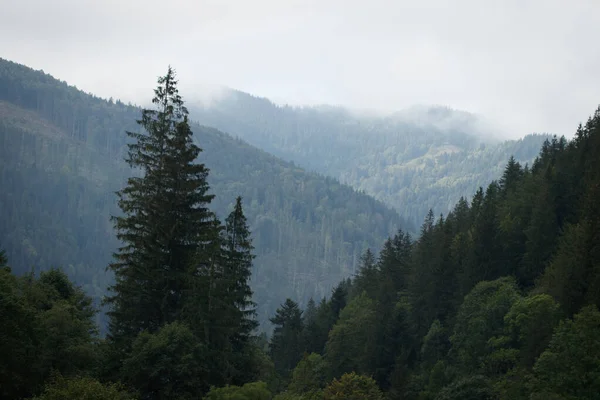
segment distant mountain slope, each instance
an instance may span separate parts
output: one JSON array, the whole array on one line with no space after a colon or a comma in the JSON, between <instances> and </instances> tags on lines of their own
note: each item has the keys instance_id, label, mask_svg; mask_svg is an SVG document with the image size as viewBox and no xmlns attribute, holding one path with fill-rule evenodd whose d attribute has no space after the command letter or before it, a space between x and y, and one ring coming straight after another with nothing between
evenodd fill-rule
<instances>
[{"instance_id":1,"label":"distant mountain slope","mask_svg":"<svg viewBox=\"0 0 600 400\"><path fill-rule=\"evenodd\" d=\"M97 298L102 295L110 279L104 269L117 245L109 215L118 213L114 191L122 187L127 176L133 173L123 162L126 140L125 130L137 129L135 121L141 114L137 107L105 101L82 92L41 72L0 59L0 222L0 248L6 248L12 266L19 272L59 265L64 266L73 278ZM336 181L304 170L214 129L194 124L192 128L202 151L199 159L211 169L209 179L215 198L213 209L222 217L228 212L238 194L242 195L252 231L257 255L252 283L263 323L286 296L302 299L327 295L332 285L355 271L359 255L368 247L377 248L389 234L406 225L396 212L370 197Z\"/></svg>"},{"instance_id":2,"label":"distant mountain slope","mask_svg":"<svg viewBox=\"0 0 600 400\"><path fill-rule=\"evenodd\" d=\"M286 160L292 160L304 167L336 178L370 194L396 208L402 216L419 226L430 207L437 213L447 213L461 196L470 196L480 186L486 187L490 181L499 177L507 159L513 154L520 163L532 162L547 135L529 135L518 141L499 141L497 132L482 120L471 114L442 107L416 107L385 117L354 113L338 107L280 107L266 99L231 90L206 107L199 104L190 108L191 115L209 125L225 131Z\"/></svg>"}]
</instances>

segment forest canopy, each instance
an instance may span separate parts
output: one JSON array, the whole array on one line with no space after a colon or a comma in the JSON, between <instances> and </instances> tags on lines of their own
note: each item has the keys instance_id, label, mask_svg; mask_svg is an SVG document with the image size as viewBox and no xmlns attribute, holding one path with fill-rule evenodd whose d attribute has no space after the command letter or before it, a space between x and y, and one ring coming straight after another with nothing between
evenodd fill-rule
<instances>
[{"instance_id":1,"label":"forest canopy","mask_svg":"<svg viewBox=\"0 0 600 400\"><path fill-rule=\"evenodd\" d=\"M197 157L206 150L193 141L194 127L178 91L175 72L170 68L158 81L152 107L138 111L137 128L127 129L125 161L132 167L116 196L121 213L113 214L114 233L119 245L107 266L116 276L103 300L109 320L107 336L100 335L95 300L61 268L15 273L9 253L0 251L0 394L2 398L185 399L374 399L448 400L453 399L595 399L600 391L600 252L600 107L576 132L572 141L555 137L544 142L534 163L523 165L510 156L499 179L476 191L469 201L462 197L448 214L436 216L431 209L416 236L399 228L375 251L367 247L357 259L357 273L339 281L327 295L312 297L303 307L294 292L271 312L272 335L259 334L251 279L258 239L251 229L243 196L235 195L223 221L212 209L210 166ZM24 134L39 118L3 124L3 145L20 139L35 146L36 138ZM36 167L37 158L22 158L14 151L4 151L10 161L2 164L12 191L18 187L14 166ZM18 198L8 198L9 222L23 221L14 207ZM67 145L61 140L51 143L57 149ZM72 166L88 162L74 157ZM100 221L89 215L99 232ZM39 151L52 159L56 153Z\"/></svg>"}]
</instances>

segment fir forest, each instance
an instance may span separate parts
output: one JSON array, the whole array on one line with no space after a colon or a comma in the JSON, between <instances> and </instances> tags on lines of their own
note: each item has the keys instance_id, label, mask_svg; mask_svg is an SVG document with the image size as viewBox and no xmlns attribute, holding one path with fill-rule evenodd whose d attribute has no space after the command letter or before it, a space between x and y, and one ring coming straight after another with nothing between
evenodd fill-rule
<instances>
[{"instance_id":1,"label":"fir forest","mask_svg":"<svg viewBox=\"0 0 600 400\"><path fill-rule=\"evenodd\" d=\"M0 57L0 399L179 400L600 400L600 107L583 111L569 138L542 132L505 140L484 138L473 114L433 105L408 116L355 115L339 107L278 106L267 99L232 90L227 98L211 108L193 101L175 65L164 68L142 106L90 94L39 70Z\"/></svg>"}]
</instances>

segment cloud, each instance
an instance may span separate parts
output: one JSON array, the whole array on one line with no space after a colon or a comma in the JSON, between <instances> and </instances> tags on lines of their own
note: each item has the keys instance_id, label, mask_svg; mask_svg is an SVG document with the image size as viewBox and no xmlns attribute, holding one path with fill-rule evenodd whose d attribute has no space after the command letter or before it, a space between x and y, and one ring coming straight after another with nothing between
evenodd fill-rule
<instances>
[{"instance_id":1,"label":"cloud","mask_svg":"<svg viewBox=\"0 0 600 400\"><path fill-rule=\"evenodd\" d=\"M227 86L290 104L341 104L355 108L391 112L419 104L440 104L481 114L502 125L515 136L544 131L569 135L600 104L600 55L596 42L600 34L600 3L596 0L510 0L496 1L466 0L360 1L322 0L237 0L175 0L168 2L153 0L22 0L4 2L0 19L0 47L0 56L38 68L103 97L113 96L143 104L150 95L156 79L170 63L178 70L183 97L209 99L224 94L218 87Z\"/></svg>"}]
</instances>

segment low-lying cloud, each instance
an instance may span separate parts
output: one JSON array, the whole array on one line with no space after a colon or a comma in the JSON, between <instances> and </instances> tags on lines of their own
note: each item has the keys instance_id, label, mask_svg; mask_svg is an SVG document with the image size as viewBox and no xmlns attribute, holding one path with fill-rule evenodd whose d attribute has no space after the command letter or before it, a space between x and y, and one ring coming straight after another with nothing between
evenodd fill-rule
<instances>
[{"instance_id":1,"label":"low-lying cloud","mask_svg":"<svg viewBox=\"0 0 600 400\"><path fill-rule=\"evenodd\" d=\"M571 135L580 121L584 121L600 103L600 55L596 43L600 33L600 3L596 0L507 0L498 2L475 0L354 1L326 0L253 1L213 0L185 1L129 0L24 0L4 2L0 16L0 56L50 73L89 92L143 104L151 97L155 80L171 63L179 72L182 96L208 104L222 97L227 86L290 104L334 104L391 113L418 104L441 104L483 115L516 137L535 131Z\"/></svg>"}]
</instances>

